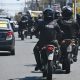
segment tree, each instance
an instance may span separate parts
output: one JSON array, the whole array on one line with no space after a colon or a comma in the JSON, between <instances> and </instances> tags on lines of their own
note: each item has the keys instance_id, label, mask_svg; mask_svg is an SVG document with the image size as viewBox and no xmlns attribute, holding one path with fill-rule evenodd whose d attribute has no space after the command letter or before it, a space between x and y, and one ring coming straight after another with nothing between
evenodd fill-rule
<instances>
[{"instance_id":1,"label":"tree","mask_svg":"<svg viewBox=\"0 0 80 80\"><path fill-rule=\"evenodd\" d=\"M55 3L60 3L61 7L65 6L66 4L66 0L54 0L57 2Z\"/></svg>"},{"instance_id":2,"label":"tree","mask_svg":"<svg viewBox=\"0 0 80 80\"><path fill-rule=\"evenodd\" d=\"M48 6L49 5L50 5L50 7L53 2L53 0L40 0L40 4L42 8L42 9Z\"/></svg>"},{"instance_id":3,"label":"tree","mask_svg":"<svg viewBox=\"0 0 80 80\"><path fill-rule=\"evenodd\" d=\"M42 2L40 4L44 6L45 5L49 5L50 3L50 5L54 3L60 3L61 7L65 5L66 5L66 0L39 0Z\"/></svg>"}]
</instances>

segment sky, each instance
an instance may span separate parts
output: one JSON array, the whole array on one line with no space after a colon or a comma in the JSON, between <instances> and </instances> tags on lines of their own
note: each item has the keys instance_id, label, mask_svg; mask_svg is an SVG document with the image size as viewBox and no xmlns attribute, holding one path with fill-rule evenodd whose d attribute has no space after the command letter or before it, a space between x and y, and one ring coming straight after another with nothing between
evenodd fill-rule
<instances>
[{"instance_id":1,"label":"sky","mask_svg":"<svg viewBox=\"0 0 80 80\"><path fill-rule=\"evenodd\" d=\"M21 2L25 1L23 0L0 0L1 2L5 3L9 2L10 3Z\"/></svg>"},{"instance_id":2,"label":"sky","mask_svg":"<svg viewBox=\"0 0 80 80\"><path fill-rule=\"evenodd\" d=\"M26 1L30 1L28 0L0 0L0 7L1 9L5 9L6 11L12 15L13 15L19 11L23 10L25 5L25 1L28 2Z\"/></svg>"}]
</instances>

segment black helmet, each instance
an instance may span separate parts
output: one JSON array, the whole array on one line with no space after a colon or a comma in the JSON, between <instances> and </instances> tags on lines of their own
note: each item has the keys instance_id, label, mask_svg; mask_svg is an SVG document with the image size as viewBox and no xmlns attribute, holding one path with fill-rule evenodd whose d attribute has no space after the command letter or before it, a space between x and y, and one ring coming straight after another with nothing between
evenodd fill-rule
<instances>
[{"instance_id":1,"label":"black helmet","mask_svg":"<svg viewBox=\"0 0 80 80\"><path fill-rule=\"evenodd\" d=\"M50 8L46 8L43 12L43 16L44 20L50 20L48 21L53 20L54 16L53 15L53 10Z\"/></svg>"},{"instance_id":2,"label":"black helmet","mask_svg":"<svg viewBox=\"0 0 80 80\"><path fill-rule=\"evenodd\" d=\"M54 15L54 19L57 19L61 16L61 12L58 10L56 10Z\"/></svg>"},{"instance_id":3,"label":"black helmet","mask_svg":"<svg viewBox=\"0 0 80 80\"><path fill-rule=\"evenodd\" d=\"M62 9L62 14L63 18L68 18L68 19L72 17L73 11L72 13L72 8L69 6L64 6Z\"/></svg>"}]
</instances>

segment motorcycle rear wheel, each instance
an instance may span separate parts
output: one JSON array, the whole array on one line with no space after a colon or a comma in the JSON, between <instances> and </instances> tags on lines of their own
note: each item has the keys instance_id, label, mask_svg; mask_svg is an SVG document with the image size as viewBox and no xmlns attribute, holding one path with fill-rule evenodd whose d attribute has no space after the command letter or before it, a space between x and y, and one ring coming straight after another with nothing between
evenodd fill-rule
<instances>
[{"instance_id":1,"label":"motorcycle rear wheel","mask_svg":"<svg viewBox=\"0 0 80 80\"><path fill-rule=\"evenodd\" d=\"M70 59L68 58L64 59L63 58L62 66L62 70L65 70L66 74L70 73L70 64L71 66Z\"/></svg>"},{"instance_id":2,"label":"motorcycle rear wheel","mask_svg":"<svg viewBox=\"0 0 80 80\"><path fill-rule=\"evenodd\" d=\"M48 67L47 76L47 80L52 80L52 76L53 68L53 62L54 61L50 60L48 62Z\"/></svg>"},{"instance_id":3,"label":"motorcycle rear wheel","mask_svg":"<svg viewBox=\"0 0 80 80\"><path fill-rule=\"evenodd\" d=\"M21 39L22 40L24 40L24 36L22 34Z\"/></svg>"}]
</instances>

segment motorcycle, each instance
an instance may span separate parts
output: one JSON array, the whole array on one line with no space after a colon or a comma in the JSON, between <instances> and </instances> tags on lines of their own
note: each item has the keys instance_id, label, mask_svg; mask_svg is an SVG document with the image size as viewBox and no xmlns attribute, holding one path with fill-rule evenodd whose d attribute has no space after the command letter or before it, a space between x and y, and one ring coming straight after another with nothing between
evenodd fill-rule
<instances>
[{"instance_id":1,"label":"motorcycle","mask_svg":"<svg viewBox=\"0 0 80 80\"><path fill-rule=\"evenodd\" d=\"M67 71L66 72L66 73L70 73L70 69L71 65L73 62L73 49L75 45L75 40L73 39L64 39L62 42L63 48L62 49L64 50L62 54L62 69Z\"/></svg>"},{"instance_id":2,"label":"motorcycle","mask_svg":"<svg viewBox=\"0 0 80 80\"><path fill-rule=\"evenodd\" d=\"M24 33L23 29L22 29L18 31L19 35L18 34L18 38L21 38L21 40L24 40Z\"/></svg>"},{"instance_id":3,"label":"motorcycle","mask_svg":"<svg viewBox=\"0 0 80 80\"><path fill-rule=\"evenodd\" d=\"M19 33L21 40L24 40L25 37L27 37L28 30L27 27L28 23L27 25L28 20L23 20L21 21L22 25L22 29L20 29Z\"/></svg>"},{"instance_id":4,"label":"motorcycle","mask_svg":"<svg viewBox=\"0 0 80 80\"><path fill-rule=\"evenodd\" d=\"M46 77L47 79L48 80L52 80L52 73L57 69L57 65L59 65L59 56L60 58L59 50L56 46L55 48L55 45L49 44L44 46L43 46L40 52L41 54L41 59L42 65L43 69L42 67L43 70L42 71L43 77Z\"/></svg>"},{"instance_id":5,"label":"motorcycle","mask_svg":"<svg viewBox=\"0 0 80 80\"><path fill-rule=\"evenodd\" d=\"M22 39L20 40L24 40L25 37L26 39L27 34L26 36L27 32L27 29L21 29L19 32L19 33L18 37Z\"/></svg>"},{"instance_id":6,"label":"motorcycle","mask_svg":"<svg viewBox=\"0 0 80 80\"><path fill-rule=\"evenodd\" d=\"M20 32L19 30L19 36L20 34L19 38L20 36L21 40L24 40L25 37L26 39L29 34L31 40L32 38L32 36L31 31L30 33L26 27L24 30L23 28Z\"/></svg>"},{"instance_id":7,"label":"motorcycle","mask_svg":"<svg viewBox=\"0 0 80 80\"><path fill-rule=\"evenodd\" d=\"M24 33L25 38L27 38L27 36L31 36L30 37L31 40L33 35L30 33L32 32L34 28L30 28L30 27L26 29Z\"/></svg>"}]
</instances>

